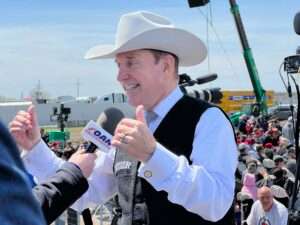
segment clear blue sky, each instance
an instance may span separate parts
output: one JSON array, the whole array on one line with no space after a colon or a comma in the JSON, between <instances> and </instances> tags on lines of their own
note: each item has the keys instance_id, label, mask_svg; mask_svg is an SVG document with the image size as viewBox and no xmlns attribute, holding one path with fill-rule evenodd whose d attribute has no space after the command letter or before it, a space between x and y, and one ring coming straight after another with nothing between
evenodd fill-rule
<instances>
[{"instance_id":1,"label":"clear blue sky","mask_svg":"<svg viewBox=\"0 0 300 225\"><path fill-rule=\"evenodd\" d=\"M194 77L211 72L217 72L219 76L218 80L199 88L218 87L225 89L251 89L251 83L242 56L241 48L227 0L211 0L211 8L213 25L221 41L221 44L210 26L207 32L207 25L203 15L210 11L209 5L198 9L190 9L186 0L80 0L1 0L0 15L0 95L19 98L22 92L25 97L35 87L40 79L42 89L46 90L53 97L63 95L76 95L76 81L80 79L80 96L99 96L121 90L115 79L116 69L113 60L85 61L83 57L87 49L97 44L113 43L117 23L121 15L127 12L142 10L152 11L167 17L176 25L195 33L205 41L209 40L210 58L210 67L207 60L202 64L194 67L182 68L179 72L187 72ZM249 42L252 49L263 86L269 90L283 91L283 87L278 74L278 69L285 56L295 54L295 50L300 44L300 37L293 32L293 19L296 12L300 11L300 0L237 0L248 37Z\"/></svg>"}]
</instances>

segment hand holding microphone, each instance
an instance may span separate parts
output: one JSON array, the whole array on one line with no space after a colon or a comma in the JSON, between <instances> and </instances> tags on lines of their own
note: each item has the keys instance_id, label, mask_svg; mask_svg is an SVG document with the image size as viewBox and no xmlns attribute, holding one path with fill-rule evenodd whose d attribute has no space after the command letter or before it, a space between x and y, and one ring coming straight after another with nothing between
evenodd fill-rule
<instances>
[{"instance_id":1,"label":"hand holding microphone","mask_svg":"<svg viewBox=\"0 0 300 225\"><path fill-rule=\"evenodd\" d=\"M96 154L88 153L84 150L86 149L80 149L72 155L68 161L78 166L82 172L82 173L84 176L84 177L88 178L91 174L95 165L95 161L97 157Z\"/></svg>"}]
</instances>

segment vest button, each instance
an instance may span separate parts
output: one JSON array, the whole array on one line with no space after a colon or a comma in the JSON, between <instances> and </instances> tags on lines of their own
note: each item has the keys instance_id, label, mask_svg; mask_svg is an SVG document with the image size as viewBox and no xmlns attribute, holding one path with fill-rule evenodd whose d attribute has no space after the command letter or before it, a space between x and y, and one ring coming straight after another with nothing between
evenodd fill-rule
<instances>
[{"instance_id":1,"label":"vest button","mask_svg":"<svg viewBox=\"0 0 300 225\"><path fill-rule=\"evenodd\" d=\"M147 169L144 173L144 177L148 178L152 177L152 172L148 170Z\"/></svg>"}]
</instances>

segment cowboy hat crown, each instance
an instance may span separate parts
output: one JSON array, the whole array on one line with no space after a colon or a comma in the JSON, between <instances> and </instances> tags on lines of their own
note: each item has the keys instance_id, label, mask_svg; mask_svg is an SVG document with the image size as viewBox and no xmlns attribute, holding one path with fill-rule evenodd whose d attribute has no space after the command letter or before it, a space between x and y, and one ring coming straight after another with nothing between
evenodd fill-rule
<instances>
[{"instance_id":1,"label":"cowboy hat crown","mask_svg":"<svg viewBox=\"0 0 300 225\"><path fill-rule=\"evenodd\" d=\"M205 45L198 37L191 33L182 29L177 28L166 18L150 12L139 11L126 14L121 17L118 26L115 41L115 45L99 45L92 48L86 53L85 58L88 59L114 58L117 54L140 49L154 49L169 52L175 54L179 59L179 66L192 66L200 63L205 59L207 52Z\"/></svg>"}]
</instances>

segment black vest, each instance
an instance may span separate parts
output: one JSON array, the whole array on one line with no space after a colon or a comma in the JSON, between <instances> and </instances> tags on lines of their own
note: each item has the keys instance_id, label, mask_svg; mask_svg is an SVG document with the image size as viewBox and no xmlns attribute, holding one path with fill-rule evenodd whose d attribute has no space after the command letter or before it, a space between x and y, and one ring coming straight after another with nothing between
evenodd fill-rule
<instances>
[{"instance_id":1,"label":"black vest","mask_svg":"<svg viewBox=\"0 0 300 225\"><path fill-rule=\"evenodd\" d=\"M208 225L212 224L223 225L234 225L234 218L233 207L228 211L224 218L217 222L210 222L205 220L198 215L188 211L182 206L169 202L165 191L157 191L145 180L137 176L137 171L139 163L121 151L117 151L114 163L114 173L117 178L118 194L118 201L119 209L115 211L119 214L114 218L114 223L120 225L180 225L184 224L193 225ZM192 163L190 158L195 129L198 122L203 112L213 106L206 102L192 98L193 97L184 96L177 102L173 108L169 111L156 130L154 136L158 142L177 155L183 155Z\"/></svg>"}]
</instances>

